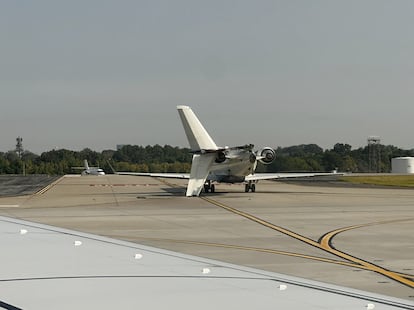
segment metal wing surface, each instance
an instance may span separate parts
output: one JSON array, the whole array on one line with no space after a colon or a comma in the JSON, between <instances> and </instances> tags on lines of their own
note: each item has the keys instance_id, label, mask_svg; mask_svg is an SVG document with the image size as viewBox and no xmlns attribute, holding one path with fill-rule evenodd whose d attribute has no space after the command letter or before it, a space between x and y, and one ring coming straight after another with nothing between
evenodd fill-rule
<instances>
[{"instance_id":1,"label":"metal wing surface","mask_svg":"<svg viewBox=\"0 0 414 310\"><path fill-rule=\"evenodd\" d=\"M276 179L282 179L295 178L306 177L325 176L340 175L337 173L257 173L246 176L245 181L265 180ZM122 175L148 176L151 177L176 178L174 179L190 179L190 174L186 173L152 173L130 172L117 172L117 174Z\"/></svg>"},{"instance_id":2,"label":"metal wing surface","mask_svg":"<svg viewBox=\"0 0 414 310\"><path fill-rule=\"evenodd\" d=\"M248 181L266 180L275 179L285 179L292 178L309 177L324 176L328 176L341 175L338 173L254 173L256 174L251 174L247 176L246 176L245 180Z\"/></svg>"},{"instance_id":3,"label":"metal wing surface","mask_svg":"<svg viewBox=\"0 0 414 310\"><path fill-rule=\"evenodd\" d=\"M209 174L210 169L212 164L216 157L216 154L213 153L209 154L194 154L193 156L190 177L187 187L186 196L198 196L200 193Z\"/></svg>"},{"instance_id":4,"label":"metal wing surface","mask_svg":"<svg viewBox=\"0 0 414 310\"><path fill-rule=\"evenodd\" d=\"M61 310L72 309L178 309L280 309L362 309L414 309L414 304L406 301L325 284L187 255L132 243L4 217L0 217L0 309L28 309L32 310L57 309Z\"/></svg>"},{"instance_id":5,"label":"metal wing surface","mask_svg":"<svg viewBox=\"0 0 414 310\"><path fill-rule=\"evenodd\" d=\"M188 179L190 178L190 174L182 173L150 173L130 172L116 172L116 174L123 175L145 176L154 177L170 178L181 179Z\"/></svg>"}]
</instances>

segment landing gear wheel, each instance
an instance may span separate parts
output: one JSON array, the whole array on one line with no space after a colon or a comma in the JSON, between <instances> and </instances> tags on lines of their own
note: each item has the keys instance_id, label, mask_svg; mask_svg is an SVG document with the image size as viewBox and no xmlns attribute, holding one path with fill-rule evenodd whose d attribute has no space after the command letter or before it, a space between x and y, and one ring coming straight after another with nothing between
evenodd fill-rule
<instances>
[{"instance_id":1,"label":"landing gear wheel","mask_svg":"<svg viewBox=\"0 0 414 310\"><path fill-rule=\"evenodd\" d=\"M210 181L206 181L206 183L204 185L204 192L207 193L209 192L214 193L215 191L215 185L210 183L212 182Z\"/></svg>"},{"instance_id":2,"label":"landing gear wheel","mask_svg":"<svg viewBox=\"0 0 414 310\"><path fill-rule=\"evenodd\" d=\"M256 187L255 184L250 181L249 183L245 184L245 192L250 192L248 191L254 192L256 191Z\"/></svg>"}]
</instances>

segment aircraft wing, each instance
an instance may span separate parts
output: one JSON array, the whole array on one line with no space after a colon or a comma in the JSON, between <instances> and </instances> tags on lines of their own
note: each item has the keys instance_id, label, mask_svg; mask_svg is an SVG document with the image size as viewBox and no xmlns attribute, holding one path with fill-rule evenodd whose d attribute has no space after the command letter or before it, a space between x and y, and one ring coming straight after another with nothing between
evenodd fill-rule
<instances>
[{"instance_id":1,"label":"aircraft wing","mask_svg":"<svg viewBox=\"0 0 414 310\"><path fill-rule=\"evenodd\" d=\"M214 161L216 157L216 153L208 153L204 154L194 154L193 157L191 169L191 174L179 173L151 173L129 172L116 172L116 174L123 175L145 176L154 177L170 178L181 179L189 179L188 185L187 187L186 196L198 196L203 188L205 182L209 174L211 166Z\"/></svg>"},{"instance_id":2,"label":"aircraft wing","mask_svg":"<svg viewBox=\"0 0 414 310\"><path fill-rule=\"evenodd\" d=\"M116 172L116 174L123 175L145 176L154 177L170 178L181 179L188 179L190 178L190 174L182 173L150 173L130 172Z\"/></svg>"},{"instance_id":3,"label":"aircraft wing","mask_svg":"<svg viewBox=\"0 0 414 310\"><path fill-rule=\"evenodd\" d=\"M351 310L358 309L380 309L384 310L407 309L414 309L414 303L408 301L289 276L197 257L138 244L10 218L0 217L0 242L1 246L0 265L0 309L27 310L60 309L58 310L89 309L111 310L116 309L195 309L205 310L230 308L240 310L263 309L306 310L333 309Z\"/></svg>"},{"instance_id":4,"label":"aircraft wing","mask_svg":"<svg viewBox=\"0 0 414 310\"><path fill-rule=\"evenodd\" d=\"M327 176L341 175L343 174L333 173L254 173L256 174L251 174L247 176L246 175L245 181L269 180L272 179L282 179L295 178L306 177Z\"/></svg>"},{"instance_id":5,"label":"aircraft wing","mask_svg":"<svg viewBox=\"0 0 414 310\"><path fill-rule=\"evenodd\" d=\"M307 177L324 176L343 175L338 173L257 173L246 176L245 180L248 181L266 180L275 179L281 179L294 178ZM154 177L170 178L179 179L189 179L191 178L190 174L182 173L152 173L130 172L116 172L116 174L123 175L145 176ZM210 161L207 166L211 165L213 160ZM204 184L205 178L202 184Z\"/></svg>"},{"instance_id":6,"label":"aircraft wing","mask_svg":"<svg viewBox=\"0 0 414 310\"><path fill-rule=\"evenodd\" d=\"M194 154L193 157L191 169L190 177L187 188L186 196L198 196L202 189L209 174L210 169L212 164L216 157L216 153L210 153L206 154Z\"/></svg>"}]
</instances>

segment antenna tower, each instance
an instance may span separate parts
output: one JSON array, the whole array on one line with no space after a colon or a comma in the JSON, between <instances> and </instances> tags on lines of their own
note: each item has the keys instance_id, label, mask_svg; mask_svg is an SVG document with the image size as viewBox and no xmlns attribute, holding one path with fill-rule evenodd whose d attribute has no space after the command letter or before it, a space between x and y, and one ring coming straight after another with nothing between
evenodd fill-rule
<instances>
[{"instance_id":1,"label":"antenna tower","mask_svg":"<svg viewBox=\"0 0 414 310\"><path fill-rule=\"evenodd\" d=\"M20 136L16 138L16 148L15 150L19 158L21 159L23 152L24 151L22 141L23 141L22 136L21 138Z\"/></svg>"},{"instance_id":2,"label":"antenna tower","mask_svg":"<svg viewBox=\"0 0 414 310\"><path fill-rule=\"evenodd\" d=\"M381 162L380 137L376 136L369 136L368 139L369 162L369 172L373 172L377 173L381 172Z\"/></svg>"}]
</instances>

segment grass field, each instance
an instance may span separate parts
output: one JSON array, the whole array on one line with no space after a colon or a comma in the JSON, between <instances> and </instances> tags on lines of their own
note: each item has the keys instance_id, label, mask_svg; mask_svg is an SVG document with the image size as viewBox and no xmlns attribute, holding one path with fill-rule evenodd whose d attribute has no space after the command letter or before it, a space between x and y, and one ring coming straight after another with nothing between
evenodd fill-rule
<instances>
[{"instance_id":1,"label":"grass field","mask_svg":"<svg viewBox=\"0 0 414 310\"><path fill-rule=\"evenodd\" d=\"M345 176L341 178L341 180L347 182L355 184L380 185L383 186L408 187L414 187L414 175L394 175L390 174L390 175L366 176Z\"/></svg>"}]
</instances>

